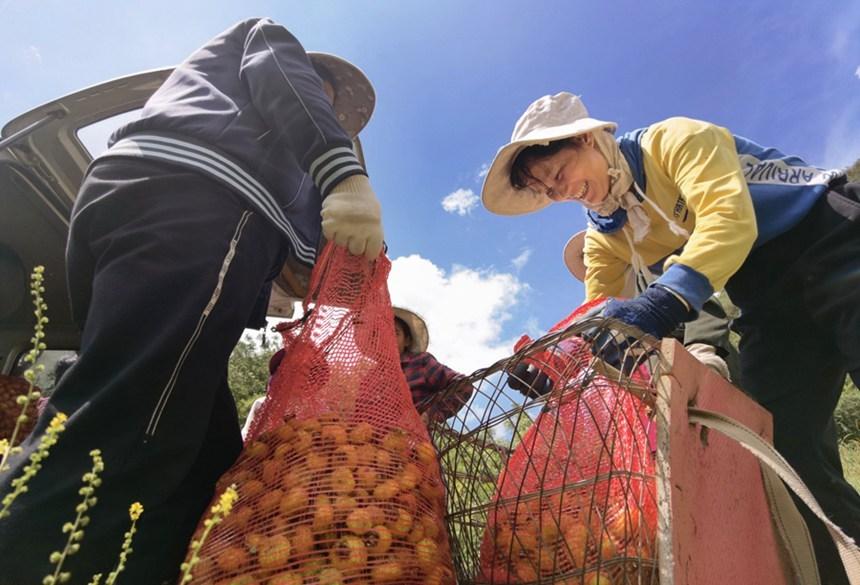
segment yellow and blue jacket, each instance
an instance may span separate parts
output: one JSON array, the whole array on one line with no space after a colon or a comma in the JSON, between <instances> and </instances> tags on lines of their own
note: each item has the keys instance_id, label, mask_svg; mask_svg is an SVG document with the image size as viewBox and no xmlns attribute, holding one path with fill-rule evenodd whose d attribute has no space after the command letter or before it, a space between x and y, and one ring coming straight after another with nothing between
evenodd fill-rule
<instances>
[{"instance_id":1,"label":"yellow and blue jacket","mask_svg":"<svg viewBox=\"0 0 860 585\"><path fill-rule=\"evenodd\" d=\"M601 216L588 210L589 226L585 242L586 294L588 299L604 296L623 296L635 253L652 272L660 275L656 282L682 295L697 312L715 290L720 290L743 263L752 249L789 230L803 219L834 178L843 175L841 170L825 170L811 166L796 156L788 156L775 149L763 147L747 139L733 135L726 129L698 120L675 117L617 137L617 142L632 171L639 195L649 200L644 206L651 222L650 231L641 242L635 243L623 233L626 223L626 210L620 209L610 216ZM671 229L670 221L684 229ZM663 213L657 213L651 206L657 206Z\"/></svg>"}]
</instances>

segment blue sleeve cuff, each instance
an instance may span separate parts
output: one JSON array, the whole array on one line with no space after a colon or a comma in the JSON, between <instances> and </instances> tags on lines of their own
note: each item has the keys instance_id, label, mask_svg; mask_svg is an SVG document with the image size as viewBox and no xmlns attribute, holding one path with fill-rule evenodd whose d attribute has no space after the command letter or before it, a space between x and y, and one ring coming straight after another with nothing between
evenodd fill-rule
<instances>
[{"instance_id":1,"label":"blue sleeve cuff","mask_svg":"<svg viewBox=\"0 0 860 585\"><path fill-rule=\"evenodd\" d=\"M680 264L673 264L653 284L658 284L670 289L680 295L689 303L691 308L698 314L706 300L713 294L714 290L707 277L690 267Z\"/></svg>"}]
</instances>

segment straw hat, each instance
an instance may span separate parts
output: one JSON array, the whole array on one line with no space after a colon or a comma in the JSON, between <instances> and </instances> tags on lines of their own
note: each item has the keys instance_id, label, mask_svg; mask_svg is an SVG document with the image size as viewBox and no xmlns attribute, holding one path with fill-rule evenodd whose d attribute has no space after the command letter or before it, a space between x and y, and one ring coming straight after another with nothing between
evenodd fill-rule
<instances>
[{"instance_id":1,"label":"straw hat","mask_svg":"<svg viewBox=\"0 0 860 585\"><path fill-rule=\"evenodd\" d=\"M331 54L316 52L308 52L309 59L316 70L322 69L333 85L335 92L333 107L339 122L352 139L366 126L373 112L375 104L375 91L367 76L357 67L345 59Z\"/></svg>"},{"instance_id":2,"label":"straw hat","mask_svg":"<svg viewBox=\"0 0 860 585\"><path fill-rule=\"evenodd\" d=\"M393 308L395 317L400 319L405 323L409 330L412 341L407 350L413 353L420 353L426 351L429 344L429 333L425 321L414 312L398 307Z\"/></svg>"},{"instance_id":3,"label":"straw hat","mask_svg":"<svg viewBox=\"0 0 860 585\"><path fill-rule=\"evenodd\" d=\"M584 283L587 268L584 259L584 251L586 232L588 230L582 230L571 237L564 246L563 255L563 259L566 266L573 276Z\"/></svg>"},{"instance_id":4,"label":"straw hat","mask_svg":"<svg viewBox=\"0 0 860 585\"><path fill-rule=\"evenodd\" d=\"M509 143L500 148L493 161L484 182L482 192L482 203L488 211L501 215L517 215L535 212L549 205L552 201L542 193L537 193L529 189L515 190L510 181L510 173L514 161L522 150L531 145L547 145L551 142L580 135L597 130L606 130L615 133L616 124L591 118L580 97L567 92L543 96L531 104L517 122Z\"/></svg>"}]
</instances>

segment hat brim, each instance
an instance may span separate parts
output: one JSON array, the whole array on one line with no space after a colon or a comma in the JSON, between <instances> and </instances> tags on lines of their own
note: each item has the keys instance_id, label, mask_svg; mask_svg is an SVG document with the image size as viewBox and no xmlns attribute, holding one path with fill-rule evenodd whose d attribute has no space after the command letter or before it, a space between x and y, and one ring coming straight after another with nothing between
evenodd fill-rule
<instances>
[{"instance_id":1,"label":"hat brim","mask_svg":"<svg viewBox=\"0 0 860 585\"><path fill-rule=\"evenodd\" d=\"M586 271L586 265L584 259L584 248L585 244L586 230L583 230L571 236L565 245L563 252L563 258L565 265L573 276L583 283L585 281Z\"/></svg>"},{"instance_id":2,"label":"hat brim","mask_svg":"<svg viewBox=\"0 0 860 585\"><path fill-rule=\"evenodd\" d=\"M597 130L606 130L614 133L617 128L616 124L591 118L582 118L569 124L538 130L519 140L513 141L500 148L493 161L486 176L482 189L482 203L487 210L498 215L520 215L539 211L553 202L544 194L535 192L529 189L515 189L510 181L510 174L513 163L522 150L533 145L546 145L551 142L573 137Z\"/></svg>"},{"instance_id":3,"label":"hat brim","mask_svg":"<svg viewBox=\"0 0 860 585\"><path fill-rule=\"evenodd\" d=\"M406 309L397 307L393 307L394 316L402 320L408 326L412 342L407 349L413 353L421 353L426 351L429 345L429 333L425 321L415 313Z\"/></svg>"},{"instance_id":4,"label":"hat brim","mask_svg":"<svg viewBox=\"0 0 860 585\"><path fill-rule=\"evenodd\" d=\"M370 81L363 71L345 59L331 54L318 52L308 52L308 56L314 68L318 69L322 68L327 72L335 91L333 107L339 122L352 139L356 137L369 121L374 110L375 104L375 91Z\"/></svg>"}]
</instances>

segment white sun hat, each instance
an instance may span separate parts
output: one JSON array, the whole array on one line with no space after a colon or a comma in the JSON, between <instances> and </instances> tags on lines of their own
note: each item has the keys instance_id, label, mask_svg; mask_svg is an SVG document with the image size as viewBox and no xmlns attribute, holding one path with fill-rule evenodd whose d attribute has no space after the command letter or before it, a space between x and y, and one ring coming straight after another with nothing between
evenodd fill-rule
<instances>
[{"instance_id":1,"label":"white sun hat","mask_svg":"<svg viewBox=\"0 0 860 585\"><path fill-rule=\"evenodd\" d=\"M427 350L429 343L429 333L425 321L419 315L412 311L398 307L393 307L394 316L404 322L409 330L412 341L407 349L412 353L421 353Z\"/></svg>"},{"instance_id":2,"label":"white sun hat","mask_svg":"<svg viewBox=\"0 0 860 585\"><path fill-rule=\"evenodd\" d=\"M509 143L499 149L489 169L482 188L482 203L488 211L501 215L519 215L538 211L553 202L543 193L537 193L529 189L515 189L509 180L513 162L522 150L531 145L547 145L551 142L580 135L597 130L606 130L614 133L617 127L615 123L598 120L590 117L580 97L568 92L543 96L531 104L516 123Z\"/></svg>"},{"instance_id":3,"label":"white sun hat","mask_svg":"<svg viewBox=\"0 0 860 585\"><path fill-rule=\"evenodd\" d=\"M563 259L566 266L572 275L580 281L584 283L586 272L586 267L584 253L586 230L583 230L573 235L566 243L563 252Z\"/></svg>"},{"instance_id":4,"label":"white sun hat","mask_svg":"<svg viewBox=\"0 0 860 585\"><path fill-rule=\"evenodd\" d=\"M318 52L308 52L308 57L316 70L323 69L327 74L335 92L333 108L340 124L351 138L355 138L368 122L373 112L375 105L375 91L370 81L363 71L350 62L336 55Z\"/></svg>"}]
</instances>

